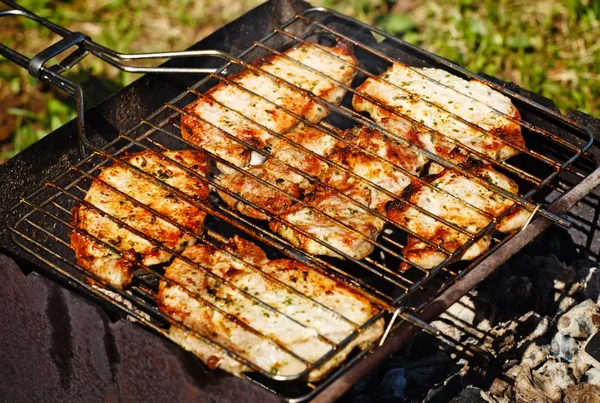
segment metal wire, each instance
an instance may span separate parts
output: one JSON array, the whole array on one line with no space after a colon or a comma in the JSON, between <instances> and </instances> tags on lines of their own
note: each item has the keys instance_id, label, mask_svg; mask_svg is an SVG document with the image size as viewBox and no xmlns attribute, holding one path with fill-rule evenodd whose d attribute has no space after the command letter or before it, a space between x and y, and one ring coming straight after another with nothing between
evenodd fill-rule
<instances>
[{"instance_id":1,"label":"metal wire","mask_svg":"<svg viewBox=\"0 0 600 403\"><path fill-rule=\"evenodd\" d=\"M448 160L442 158L423 148L421 148L412 143L394 135L390 130L382 126L367 120L358 113L347 108L340 107L328 101L322 100L320 102L333 110L339 112L356 121L366 124L400 142L404 143L409 147L416 150L428 158L450 169L475 181L479 184L492 191L518 203L527 208L534 209L536 205L528 201L517 196L485 179L473 174ZM321 75L324 79L328 79L334 81L347 91L365 98L383 108L388 112L409 120L409 117L400 113L388 105L386 105L364 93L355 91L356 90L328 77L314 69L301 63L278 51L269 48L261 44L261 47L271 50L275 54L286 58L304 68L309 69ZM570 225L567 221L549 212L544 213L545 209L540 209L541 214L566 227ZM426 128L436 134L442 134L437 130ZM550 180L555 176L551 176Z\"/></svg>"},{"instance_id":2,"label":"metal wire","mask_svg":"<svg viewBox=\"0 0 600 403\"><path fill-rule=\"evenodd\" d=\"M414 308L415 313L473 265L487 257L514 235L494 238L496 244L462 271L454 271L447 266L456 260L476 242L486 236L492 236L498 222L521 206L531 212L525 227L537 213L563 225L567 222L531 199L542 190L554 187L551 182L564 171L583 177L572 165L576 160L584 157L595 163L588 153L592 141L590 132L559 115L481 77L476 77L496 90L565 124L587 141L583 146L572 143L546 129L508 115L481 100L463 94L569 153L563 163L532 149L501 140L553 172L542 178L535 172L504 161L498 161L447 135L424 125L373 98L295 59L267 44L278 35L305 46L314 46L348 64L324 45L309 41L313 28L350 43L373 57L395 64L401 61L311 16L334 17L388 38L391 42L406 44L372 27L330 10L316 8L295 16L275 29L236 58L221 52L168 52L139 55L124 55L101 46L88 39L81 41L81 47L124 71L178 73L192 71L188 69L142 68L123 65L120 61L172 57L213 56L228 60L220 69L192 69L212 74L103 147L85 143L91 152L15 206L21 215L9 228L16 243L71 282L118 307L146 326L170 338L163 324L181 327L227 356L256 372L275 380L303 379L312 370L326 363L376 321L384 317L389 320L381 344L390 332L407 321L434 331L409 313L410 297L419 292L427 296L427 300ZM82 267L69 249L68 233L76 232L98 245L121 256L121 250L69 222L73 202L85 206L172 256L213 278L264 309L298 326L315 329L301 322L197 262L84 200L87 184L95 182L104 185L138 208L144 209L202 244L216 249L274 287L336 317L352 329L341 342L336 342L317 331L315 337L331 349L314 363L304 359L283 343L258 330L178 281L165 277L159 269L137 264L139 270L159 280L182 287L188 295L213 310L222 313L227 319L304 364L306 369L297 374L283 376L271 373L235 350L165 314L154 307L155 293L151 288L135 284L135 293L118 289ZM476 233L472 233L337 163L252 119L246 114L212 98L211 102L217 104L268 133L274 139L283 141L364 183L391 198L402 202L465 236L468 240L456 250L449 251L339 190L287 163L277 156L184 109L187 95L193 94L200 98L209 97L199 90L211 80L234 87L262 100L299 122L322 131L347 147L358 150L373 159L389 165L413 181L454 200L486 217L490 223ZM279 280L255 265L222 248L229 238L207 227L204 233L197 233L96 176L108 166L121 166L154 186L167 190L186 203L219 220L219 225L238 230L341 284L349 284L379 308L363 325L356 323L296 288ZM403 257L403 242L390 234L381 234L378 239L371 239L341 220L248 171L178 136L174 122L185 115L210 126L237 144L282 164L311 183L320 185L405 235L414 236L446 256L434 269L426 270ZM405 168L355 144L341 135L332 125L324 122L317 123L248 89L223 73L234 66L269 77L359 127L376 129L389 140L401 144L515 203L502 214L494 216L415 175ZM435 133L466 152L521 179L532 186L523 196L515 195L424 149L344 106L325 100L293 83L288 82L244 60L259 49L285 59L356 96L360 96L423 130ZM359 260L223 186L212 176L204 176L164 154L172 142L178 143L178 148L202 150L213 160L272 190L280 192L299 205L313 210L370 244L386 258L379 260L374 255ZM311 255L229 207L195 199L150 173L133 165L120 157L135 149L153 153L205 185L220 191L345 258L346 262L324 259ZM359 65L355 69L369 78L384 81L417 100L449 113L446 109L390 82ZM414 50L441 63L449 72L472 77L476 76L419 49ZM385 262L406 262L416 269L411 275L399 272ZM46 72L42 62L38 71L76 92L77 88L61 81L60 73ZM455 115L456 120L487 135L493 135L488 130ZM24 56L0 47L0 53L8 54L20 64L29 63ZM308 24L303 35L292 34L287 29L300 22ZM80 51L64 63L63 71L85 56ZM88 283L88 278L120 298L102 292ZM326 385L347 368L330 375L321 385ZM53 30L64 37L72 33L53 26ZM434 284L433 279L443 281L441 286ZM313 395L322 386L313 386ZM376 346L373 342L363 354ZM81 123L80 135L85 138Z\"/></svg>"}]
</instances>

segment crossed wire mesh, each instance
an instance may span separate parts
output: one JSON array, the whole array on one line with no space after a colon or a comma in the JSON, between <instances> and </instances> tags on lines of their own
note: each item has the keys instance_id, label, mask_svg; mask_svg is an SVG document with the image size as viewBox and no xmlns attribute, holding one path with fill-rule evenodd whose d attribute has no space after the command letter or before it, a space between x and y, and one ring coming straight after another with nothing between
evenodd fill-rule
<instances>
[{"instance_id":1,"label":"crossed wire mesh","mask_svg":"<svg viewBox=\"0 0 600 403\"><path fill-rule=\"evenodd\" d=\"M579 180L585 176L584 170L575 166L577 161L588 160L588 164L598 164L587 152L592 142L589 132L508 90L488 81L488 85L510 97L517 105L540 113L554 130L511 117L480 100L475 101L518 124L527 135L527 148L502 140L522 153L517 163L496 160L382 103L374 98L321 73L284 53L286 47L309 43L337 58L325 44L342 40L353 45L360 63L355 69L362 78L387 81L378 74L392 63L403 63L388 50L391 45L413 51L430 63L463 77L474 77L460 68L371 27L329 10L313 9L293 17L218 70L103 147L88 146L91 153L20 203L20 218L11 228L16 242L70 281L121 308L131 317L169 338L168 325L181 327L221 352L266 377L277 380L301 379L313 369L324 363L381 317L389 318L398 307L419 311L443 289L510 239L511 235L498 235L493 232L499 221L519 206L561 223L565 221L541 207L535 197L550 191L563 195L573 186L559 180L559 174L566 173ZM380 309L362 326L250 264L244 262L256 275L328 311L352 327L353 331L338 344L319 333L318 339L331 346L329 352L315 362L308 362L284 345L223 310L185 285L164 277L162 268L137 265L136 282L126 291L121 291L81 267L70 249L69 232L76 231L117 254L122 254L116 248L70 223L71 209L77 204L85 205L162 250L228 285L266 309L304 326L293 318L204 267L84 200L88 188L102 169L117 164L124 166L208 214L207 225L202 233L196 233L113 187L114 191L204 244L217 248L234 260L240 259L221 248L233 232L240 233L274 251L362 291ZM336 163L253 120L231 106L211 100L271 135L340 170L394 199L400 199L413 208L467 237L469 241L454 251L448 250L340 191L271 155L268 150L257 147L183 108L198 98L207 97L203 92L219 83L230 85L261 99L305 125L316 128L348 147L355 148L375 159L391 165L410 179L452 199L488 218L489 224L475 234L360 176L346 167ZM221 185L213 175L205 177L165 155L164 151L175 149L202 149L181 137L179 125L183 114L216 129L229 139L267 158L275 159L295 173L338 194L341 198L387 223L386 229L374 241L325 211L316 211L374 246L376 252L361 261ZM280 81L277 77L248 62L266 54L277 55L347 90L346 99L358 95L424 131L435 133L459 148L518 181L522 196L515 195L404 139L348 107L346 102L339 105L322 99L292 83L284 83L290 90L299 92L330 111L331 115L320 123L316 123L244 87L229 77L234 71L247 70ZM253 334L267 340L306 365L306 369L298 374L286 376L270 373L249 359L161 312L155 307L157 279L181 286L192 296ZM428 158L513 201L515 206L496 217L368 150L363 149L340 135L340 125L376 129L389 139L403 144ZM314 256L293 245L261 223L248 218L216 199L201 203L162 180L118 158L128 152L144 150L155 153L200 181L282 223L341 256L344 260ZM402 256L406 235L412 235L446 256L434 269L424 269ZM271 189L282 193L303 207L317 209L303 200L214 154L208 153L213 160ZM452 266L468 248L486 235L493 235L494 246L471 263L461 266ZM451 112L397 85L388 83L418 101ZM453 114L455 119L475 130L491 136L489 131ZM568 141L560 135L565 130L573 131L578 140ZM405 273L397 271L399 261L413 268ZM343 367L322 383L328 383L342 372ZM374 39L367 43L365 35Z\"/></svg>"}]
</instances>

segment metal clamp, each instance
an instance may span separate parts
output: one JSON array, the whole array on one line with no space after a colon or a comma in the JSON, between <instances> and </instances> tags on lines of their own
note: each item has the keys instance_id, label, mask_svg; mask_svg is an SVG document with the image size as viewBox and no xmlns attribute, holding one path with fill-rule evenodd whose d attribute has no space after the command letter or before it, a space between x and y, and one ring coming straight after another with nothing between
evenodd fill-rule
<instances>
[{"instance_id":1,"label":"metal clamp","mask_svg":"<svg viewBox=\"0 0 600 403\"><path fill-rule=\"evenodd\" d=\"M206 74L216 72L217 68L206 68L140 67L123 64L122 61L174 58L203 57L215 57L228 61L234 60L234 57L225 52L214 50L199 50L168 52L129 54L119 53L94 42L85 34L78 32L73 32L33 13L10 0L0 0L0 2L8 6L8 10L0 11L0 18L9 16L24 17L35 22L64 38L30 58L27 57L15 50L0 44L0 55L26 69L32 76L53 86L63 91L76 100L79 148L82 158L87 154L86 147L92 146L85 134L85 127L83 90L79 85L61 75L85 58L90 53L122 71L140 74L146 73L171 74ZM49 67L44 66L48 61L73 47L79 47L57 64Z\"/></svg>"},{"instance_id":2,"label":"metal clamp","mask_svg":"<svg viewBox=\"0 0 600 403\"><path fill-rule=\"evenodd\" d=\"M537 204L536 206L531 213L526 221L521 228L520 231L524 231L528 226L531 222L536 214L540 209L542 206L541 204Z\"/></svg>"},{"instance_id":3,"label":"metal clamp","mask_svg":"<svg viewBox=\"0 0 600 403\"><path fill-rule=\"evenodd\" d=\"M64 52L88 38L88 37L83 34L78 32L74 32L65 37L61 40L40 52L31 59L28 68L29 74L36 78L41 79L41 69L46 62L56 56ZM82 59L82 56L78 61Z\"/></svg>"}]
</instances>

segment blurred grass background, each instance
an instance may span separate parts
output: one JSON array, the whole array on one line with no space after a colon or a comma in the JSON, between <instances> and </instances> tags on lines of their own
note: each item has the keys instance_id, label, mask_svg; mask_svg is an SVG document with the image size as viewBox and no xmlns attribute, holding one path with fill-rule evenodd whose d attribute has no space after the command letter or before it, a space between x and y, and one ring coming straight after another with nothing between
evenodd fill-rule
<instances>
[{"instance_id":1,"label":"blurred grass background","mask_svg":"<svg viewBox=\"0 0 600 403\"><path fill-rule=\"evenodd\" d=\"M408 41L456 62L471 70L496 76L553 99L562 111L577 109L600 118L600 0L313 0L312 4L335 9L381 28ZM74 31L84 32L98 42L121 52L142 52L184 49L258 4L262 0L102 0L92 1L22 0L21 5ZM17 153L75 116L69 101L63 94L39 83L25 72L0 57L0 163ZM135 76L120 72L93 58L88 58L70 74L86 87L86 107L91 106L134 80ZM31 56L57 39L44 30L23 19L4 19L0 35L2 43Z\"/></svg>"}]
</instances>

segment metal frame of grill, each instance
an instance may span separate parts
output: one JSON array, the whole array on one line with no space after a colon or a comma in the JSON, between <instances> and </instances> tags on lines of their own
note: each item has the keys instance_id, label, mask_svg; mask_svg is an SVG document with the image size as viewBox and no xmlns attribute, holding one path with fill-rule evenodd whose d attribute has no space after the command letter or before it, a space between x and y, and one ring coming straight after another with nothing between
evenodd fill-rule
<instances>
[{"instance_id":1,"label":"metal frame of grill","mask_svg":"<svg viewBox=\"0 0 600 403\"><path fill-rule=\"evenodd\" d=\"M475 235L405 200L407 204L467 236L470 240L456 251L445 250L426 239L419 238L447 255L446 259L433 269L426 270L403 258L401 252L403 245L391 236L382 232L377 240L370 240L375 248L395 261L404 261L413 267L404 274L372 255L360 262L300 229L296 230L345 257L345 261L313 256L293 246L261 225L220 203L201 204L157 178L119 159L123 153L134 150L147 150L164 156L169 162L215 188L277 220L284 220L223 187L211 176L205 178L161 153L169 149L202 149L180 138L177 120L186 111L182 109L215 83L224 82L250 92L228 78L232 70L246 69L277 79L249 62L264 54L279 54L287 47L308 41L317 46L332 39L348 41L368 59L388 64L402 62L382 50L400 47L455 75L477 79L512 99L519 110L531 112L533 121L539 119L556 129L546 129L525 119L516 121L529 136L527 149L520 149L524 157L520 164L497 162L465 145L405 116L422 130L433 131L510 176L529 186L522 196L512 194L431 153L403 140L346 106L332 104L290 83L285 84L330 110L333 115L319 123L314 123L254 93L304 124L316 127L352 147L356 146L339 136L333 117L361 126L371 127L421 153L431 160L470 178L487 188L508 198L532 213L526 225L537 215L567 227L569 223L552 207L599 167L598 159L588 151L595 140L589 131L563 116L508 89L370 26L333 11L321 8L310 9L291 18L237 57L216 51L171 52L142 55L122 55L97 45L82 34L73 33L27 12L10 2L5 2L14 9L0 15L19 15L36 20L66 38L30 60L2 45L0 54L29 69L30 73L67 91L77 99L79 131L82 159L20 202L15 208L21 217L9 226L14 241L73 285L117 306L132 318L168 338L167 324L182 327L263 376L248 375L249 379L290 400L302 400L315 396L352 367L358 359L374 349L375 343L335 370L315 386L301 380L311 370L331 358L368 326L381 317L387 317L388 327L384 336L409 322L435 334L435 329L417 317L437 297L511 240L517 234L495 237L493 248L472 262L448 266L481 237L492 233L498 220L508 213L496 218L461 200L465 206L476 210L490 219L491 223ZM83 200L88 186L102 168L114 164L122 164L203 210L215 219L284 255L357 287L381 308L366 324L358 325L343 317L356 330L338 344L319 336L333 348L317 362L309 363L272 339L278 347L307 364L306 370L291 377L273 374L158 311L153 304L156 278L169 282L158 269L138 265L135 283L124 293L78 266L69 247L68 232L76 231L118 254L114 247L69 224L71 209L76 202L84 204L172 255L216 277L209 269L193 262ZM209 75L108 144L98 146L86 140L81 89L60 75L81 60L89 52L125 71L163 73L203 72ZM227 61L219 70L130 67L118 61L127 60L194 56L222 57ZM196 234L121 192L112 188L137 206L142 207L205 244L217 247L227 240L227 235L207 224L203 234ZM386 217L340 192L340 196L405 233L411 233ZM269 187L280 191L277 187L215 155L210 155L214 160ZM286 395L281 386L267 379L303 383L295 396ZM76 45L77 49L59 65L48 68L43 66L48 60ZM266 157L269 153L217 128L229 138ZM256 273L298 295L311 299L253 266ZM352 175L356 174L299 145L295 146ZM242 115L246 119L280 140L291 140ZM398 170L433 189L454 197L391 163ZM356 70L365 77L384 79L360 64ZM549 209L544 207L538 196L543 193L554 200ZM395 115L399 113L364 94L360 95ZM363 178L357 178L395 198L400 197ZM254 296L247 295L265 308L286 316ZM337 83L347 90L346 98L357 93L353 87ZM357 232L323 211L318 211L345 228ZM192 295L213 309L220 310L200 295ZM260 336L268 338L240 321L232 318L237 323ZM457 117L463 123L477 130L486 130ZM286 194L296 202L313 209L302 200ZM91 278L103 287L91 286L86 278ZM567 130L572 141L561 136ZM304 173L290 166L294 172L307 177ZM541 142L533 147L531 138ZM374 158L382 158L360 148ZM291 59L307 70L311 68ZM373 38L370 44L363 38Z\"/></svg>"}]
</instances>

